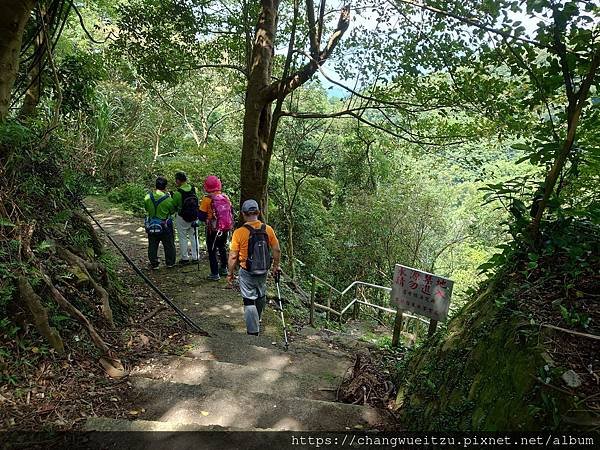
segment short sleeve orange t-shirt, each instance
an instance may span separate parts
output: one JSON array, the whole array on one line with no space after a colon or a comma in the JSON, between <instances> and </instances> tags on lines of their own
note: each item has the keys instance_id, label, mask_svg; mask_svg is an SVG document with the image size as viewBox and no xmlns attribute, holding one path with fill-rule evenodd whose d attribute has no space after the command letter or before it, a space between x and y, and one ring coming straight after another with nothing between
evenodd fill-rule
<instances>
[{"instance_id":1,"label":"short sleeve orange t-shirt","mask_svg":"<svg viewBox=\"0 0 600 450\"><path fill-rule=\"evenodd\" d=\"M209 195L205 195L201 200L199 207L199 210L207 214L207 221L211 221L213 218L212 197ZM216 195L222 193L219 191L215 192L214 192L210 194Z\"/></svg>"},{"instance_id":2,"label":"short sleeve orange t-shirt","mask_svg":"<svg viewBox=\"0 0 600 450\"><path fill-rule=\"evenodd\" d=\"M246 227L242 226L234 231L231 239L230 250L239 252L239 263L242 268L246 269L246 261L248 257L248 244L250 235L250 231ZM279 242L272 227L266 224L266 230L271 248L278 246ZM247 222L245 223L258 230L262 224L262 222L258 220Z\"/></svg>"}]
</instances>

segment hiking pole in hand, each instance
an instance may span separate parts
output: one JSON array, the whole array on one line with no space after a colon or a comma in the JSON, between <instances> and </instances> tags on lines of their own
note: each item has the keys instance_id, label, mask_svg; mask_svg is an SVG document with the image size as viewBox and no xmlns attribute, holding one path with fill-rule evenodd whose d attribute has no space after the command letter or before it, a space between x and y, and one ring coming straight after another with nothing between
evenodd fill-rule
<instances>
[{"instance_id":1,"label":"hiking pole in hand","mask_svg":"<svg viewBox=\"0 0 600 450\"><path fill-rule=\"evenodd\" d=\"M197 255L197 266L199 272L200 270L200 253L198 235L197 231L199 224L197 219L196 221L192 222L192 227L194 230L194 236L196 249Z\"/></svg>"},{"instance_id":2,"label":"hiking pole in hand","mask_svg":"<svg viewBox=\"0 0 600 450\"><path fill-rule=\"evenodd\" d=\"M276 283L279 306L283 328L285 344L285 349L287 352L289 343L288 342L286 325L284 317L283 309L282 304L280 292L280 283L281 271L278 270L274 275L275 281Z\"/></svg>"}]
</instances>

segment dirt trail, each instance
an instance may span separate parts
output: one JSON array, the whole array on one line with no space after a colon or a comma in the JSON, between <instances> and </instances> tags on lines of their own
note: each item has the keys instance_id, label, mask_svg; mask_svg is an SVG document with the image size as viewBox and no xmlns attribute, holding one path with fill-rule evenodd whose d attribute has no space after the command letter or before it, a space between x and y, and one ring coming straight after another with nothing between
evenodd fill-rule
<instances>
[{"instance_id":1,"label":"dirt trail","mask_svg":"<svg viewBox=\"0 0 600 450\"><path fill-rule=\"evenodd\" d=\"M147 261L147 243L141 220L99 199L89 198L86 203L95 217L139 267L143 268L156 285L202 328L210 333L210 337L195 336L179 353L183 356L154 355L133 367L130 379L136 421L128 421L105 417L90 419L85 427L90 430L156 430L199 429L216 426L233 429L328 430L343 430L357 426L366 428L379 427L387 421L386 415L370 407L334 403L335 392L354 355L335 346L327 336L312 329L293 330L290 351L283 351L280 318L274 309L268 308L264 313L262 334L258 337L245 335L242 303L237 290L227 289L225 279L216 282L205 279L209 271L206 253L201 251L200 272L196 265L149 271ZM169 309L158 316L161 321L171 314Z\"/></svg>"}]
</instances>

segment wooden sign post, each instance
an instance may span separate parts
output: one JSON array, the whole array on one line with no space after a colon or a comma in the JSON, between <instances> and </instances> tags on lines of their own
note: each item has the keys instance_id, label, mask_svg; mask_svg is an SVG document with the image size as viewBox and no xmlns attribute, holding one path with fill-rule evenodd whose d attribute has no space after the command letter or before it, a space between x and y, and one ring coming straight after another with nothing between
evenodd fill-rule
<instances>
[{"instance_id":1,"label":"wooden sign post","mask_svg":"<svg viewBox=\"0 0 600 450\"><path fill-rule=\"evenodd\" d=\"M392 340L392 347L398 347L399 343L400 333L402 329L403 315L402 310L398 309L395 316L394 326Z\"/></svg>"}]
</instances>

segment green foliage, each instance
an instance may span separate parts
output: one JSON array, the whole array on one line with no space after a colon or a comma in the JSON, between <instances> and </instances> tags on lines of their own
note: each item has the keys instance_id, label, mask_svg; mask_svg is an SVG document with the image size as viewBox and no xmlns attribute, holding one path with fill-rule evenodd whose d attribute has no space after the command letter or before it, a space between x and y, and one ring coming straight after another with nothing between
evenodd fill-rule
<instances>
[{"instance_id":1,"label":"green foliage","mask_svg":"<svg viewBox=\"0 0 600 450\"><path fill-rule=\"evenodd\" d=\"M573 309L568 309L562 305L559 305L560 310L561 314L567 325L577 327L588 328L591 320L589 316L579 313Z\"/></svg>"},{"instance_id":2,"label":"green foliage","mask_svg":"<svg viewBox=\"0 0 600 450\"><path fill-rule=\"evenodd\" d=\"M79 51L75 53L66 55L61 61L59 66L57 75L61 83L63 100L61 105L65 114L77 114L90 111L94 100L96 83L107 75L99 54Z\"/></svg>"},{"instance_id":3,"label":"green foliage","mask_svg":"<svg viewBox=\"0 0 600 450\"><path fill-rule=\"evenodd\" d=\"M12 194L13 198L26 197L27 201L19 205L23 212L33 218L37 217L37 211L46 211L49 204L57 208L61 205L68 203L68 193L64 188L64 180L61 166L67 157L65 150L55 138L49 138L48 143L43 147L39 145L43 140L43 131L38 129L34 126L28 127L19 124L15 121L6 121L0 125L0 145L9 157L6 161L4 168L8 180L14 180L17 176L16 190Z\"/></svg>"},{"instance_id":4,"label":"green foliage","mask_svg":"<svg viewBox=\"0 0 600 450\"><path fill-rule=\"evenodd\" d=\"M188 175L188 180L202 191L202 186L205 178L210 175L216 175L221 179L223 190L235 201L239 196L239 164L240 150L226 142L217 141L198 149L190 150L180 157L163 160L154 167L155 173L165 176L169 181L169 189L175 189L174 176L177 171L183 171Z\"/></svg>"},{"instance_id":5,"label":"green foliage","mask_svg":"<svg viewBox=\"0 0 600 450\"><path fill-rule=\"evenodd\" d=\"M142 214L145 212L144 203L144 198L148 191L143 185L134 182L132 183L126 183L111 190L108 194L108 199L112 202L122 205L126 209L137 214Z\"/></svg>"}]
</instances>

